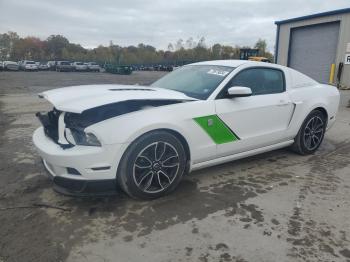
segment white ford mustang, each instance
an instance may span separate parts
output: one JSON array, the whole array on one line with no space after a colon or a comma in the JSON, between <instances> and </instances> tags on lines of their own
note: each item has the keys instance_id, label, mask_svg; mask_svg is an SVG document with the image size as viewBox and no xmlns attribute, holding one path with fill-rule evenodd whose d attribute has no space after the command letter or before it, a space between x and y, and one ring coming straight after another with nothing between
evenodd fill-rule
<instances>
[{"instance_id":1,"label":"white ford mustang","mask_svg":"<svg viewBox=\"0 0 350 262\"><path fill-rule=\"evenodd\" d=\"M150 86L124 85L95 85L68 87L43 92L38 96L46 99L55 107L49 113L36 113L42 124L34 133L33 140L46 168L52 176L55 189L63 193L84 195L89 194L109 193L115 191L118 186L132 197L146 199L159 197L170 192L176 188L184 174L191 171L272 150L289 146L300 154L309 154L315 152L322 142L326 130L334 124L339 102L339 93L335 87L318 83L310 78L292 69L278 65L249 61L226 60L195 63L182 67L158 80Z\"/></svg>"}]
</instances>

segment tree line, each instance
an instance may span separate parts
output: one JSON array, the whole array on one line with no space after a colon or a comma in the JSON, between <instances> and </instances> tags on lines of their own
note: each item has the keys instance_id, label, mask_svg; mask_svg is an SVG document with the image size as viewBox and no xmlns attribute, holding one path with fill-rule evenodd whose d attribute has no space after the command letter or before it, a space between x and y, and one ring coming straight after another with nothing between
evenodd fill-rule
<instances>
[{"instance_id":1,"label":"tree line","mask_svg":"<svg viewBox=\"0 0 350 262\"><path fill-rule=\"evenodd\" d=\"M108 46L99 45L98 47L90 49L85 48L79 44L72 43L65 37L61 35L50 35L47 39L43 40L37 37L28 36L26 37L21 37L15 32L8 32L0 35L0 60L11 60L15 61L24 60L47 61L54 60L87 61L94 61L99 63L132 64L155 64L159 63L168 64L180 64L186 62L191 62L218 59L239 59L240 48L250 48L246 46L242 47L238 46L222 45L218 43L208 47L203 36L196 42L192 37L186 40L180 39L175 43L169 43L167 50L158 50L153 46L141 43L136 46L130 46L124 47L114 44L111 40ZM273 60L273 55L267 51L267 45L265 40L259 39L253 47L259 49L259 55Z\"/></svg>"}]
</instances>

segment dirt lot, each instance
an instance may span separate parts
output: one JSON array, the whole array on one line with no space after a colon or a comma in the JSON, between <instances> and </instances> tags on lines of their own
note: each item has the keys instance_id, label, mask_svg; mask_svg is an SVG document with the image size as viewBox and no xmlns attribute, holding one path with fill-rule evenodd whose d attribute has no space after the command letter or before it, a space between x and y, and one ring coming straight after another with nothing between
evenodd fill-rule
<instances>
[{"instance_id":1,"label":"dirt lot","mask_svg":"<svg viewBox=\"0 0 350 262\"><path fill-rule=\"evenodd\" d=\"M33 113L50 108L48 104L38 99L35 93L60 86L96 83L132 83L149 84L163 73L149 72L137 72L130 76L121 76L99 73L48 73L0 72L0 262L9 261L42 262L59 261L129 261L279 261L350 261L350 108L346 107L350 92L342 92L342 103L336 124L328 133L319 151L313 156L299 156L284 149L202 170L191 174L183 180L178 190L171 195L162 199L146 202L131 200L122 193L108 198L85 199L68 197L55 193L31 141L32 133L39 125ZM32 206L41 204L53 207ZM13 209L3 208L18 207Z\"/></svg>"}]
</instances>

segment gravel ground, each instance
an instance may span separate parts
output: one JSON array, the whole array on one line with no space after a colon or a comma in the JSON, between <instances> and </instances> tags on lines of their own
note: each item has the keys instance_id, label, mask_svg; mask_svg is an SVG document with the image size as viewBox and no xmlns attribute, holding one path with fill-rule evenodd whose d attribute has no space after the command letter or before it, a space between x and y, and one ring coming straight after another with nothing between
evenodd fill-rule
<instances>
[{"instance_id":1,"label":"gravel ground","mask_svg":"<svg viewBox=\"0 0 350 262\"><path fill-rule=\"evenodd\" d=\"M40 123L35 119L34 112L49 109L49 104L37 98L35 93L56 87L73 85L99 83L149 84L164 74L159 72L135 72L130 77L100 73L10 72L0 72L0 261L33 261L37 262L64 261L129 261L279 261L350 261L350 109L346 107L350 91L342 91L342 103L336 124L328 133L319 151L312 156L299 156L285 149L279 150L195 172L186 177L174 193L164 198L152 201L135 201L122 194L106 198L78 198L68 197L55 193L31 141L31 135Z\"/></svg>"}]
</instances>

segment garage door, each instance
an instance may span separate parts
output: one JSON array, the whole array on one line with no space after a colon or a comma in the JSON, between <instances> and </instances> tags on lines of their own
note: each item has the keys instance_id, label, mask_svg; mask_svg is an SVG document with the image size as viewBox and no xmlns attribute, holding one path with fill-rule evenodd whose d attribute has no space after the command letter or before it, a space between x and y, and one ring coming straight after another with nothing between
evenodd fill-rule
<instances>
[{"instance_id":1,"label":"garage door","mask_svg":"<svg viewBox=\"0 0 350 262\"><path fill-rule=\"evenodd\" d=\"M289 58L289 66L301 72L322 83L328 83L331 64L335 62L339 31L339 22L330 23L294 28L291 30L291 34Z\"/></svg>"}]
</instances>

